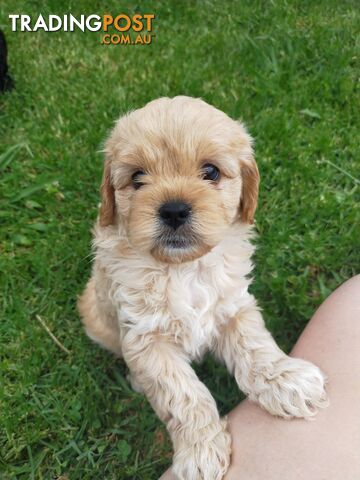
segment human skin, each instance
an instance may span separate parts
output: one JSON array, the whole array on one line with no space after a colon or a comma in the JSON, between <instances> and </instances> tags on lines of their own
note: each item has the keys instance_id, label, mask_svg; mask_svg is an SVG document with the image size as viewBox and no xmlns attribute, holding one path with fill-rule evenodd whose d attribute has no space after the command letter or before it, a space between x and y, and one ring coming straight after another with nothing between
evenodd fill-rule
<instances>
[{"instance_id":1,"label":"human skin","mask_svg":"<svg viewBox=\"0 0 360 480\"><path fill-rule=\"evenodd\" d=\"M244 399L229 415L229 426L232 437L232 454L231 465L223 480L301 480L355 480L360 479L360 274L346 282L330 295L317 311L305 329L292 351L291 356L302 358L317 364L328 377L327 389L330 400L329 407L319 411L313 420L287 420L272 416L250 401ZM169 470L162 475L161 480L177 480Z\"/></svg>"}]
</instances>

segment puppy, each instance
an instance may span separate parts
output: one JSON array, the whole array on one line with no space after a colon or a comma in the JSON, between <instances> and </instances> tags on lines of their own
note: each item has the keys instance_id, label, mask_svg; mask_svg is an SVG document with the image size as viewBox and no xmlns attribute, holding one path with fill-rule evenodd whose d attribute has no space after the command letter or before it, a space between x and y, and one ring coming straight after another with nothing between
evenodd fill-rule
<instances>
[{"instance_id":1,"label":"puppy","mask_svg":"<svg viewBox=\"0 0 360 480\"><path fill-rule=\"evenodd\" d=\"M180 480L221 480L229 465L231 441L225 419L220 419L214 398L197 377L190 365L191 360L200 360L206 351L211 350L235 377L240 389L271 414L286 417L310 417L327 402L324 387L324 376L317 367L306 361L289 357L281 351L266 328L255 298L248 291L252 267L251 258L254 248L250 240L258 194L259 174L253 155L252 142L243 125L201 100L181 96L173 98L161 98L119 119L105 146L105 163L101 190L102 202L94 233L95 260L91 277L79 302L79 310L88 335L94 340L124 359L129 367L133 388L144 392L157 414L166 425L174 446L173 470Z\"/></svg>"},{"instance_id":2,"label":"puppy","mask_svg":"<svg viewBox=\"0 0 360 480\"><path fill-rule=\"evenodd\" d=\"M7 45L4 33L0 29L0 92L4 92L12 89L14 85L12 78L8 75L7 52Z\"/></svg>"}]
</instances>

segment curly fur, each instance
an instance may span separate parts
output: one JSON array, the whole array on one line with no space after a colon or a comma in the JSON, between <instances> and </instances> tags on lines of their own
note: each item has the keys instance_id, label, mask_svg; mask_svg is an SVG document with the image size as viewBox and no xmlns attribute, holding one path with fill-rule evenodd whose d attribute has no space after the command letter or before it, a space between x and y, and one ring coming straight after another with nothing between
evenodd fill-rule
<instances>
[{"instance_id":1,"label":"curly fur","mask_svg":"<svg viewBox=\"0 0 360 480\"><path fill-rule=\"evenodd\" d=\"M206 351L213 351L235 377L240 389L272 414L287 417L310 417L327 403L324 376L317 367L303 360L290 358L280 350L267 330L254 298L248 291L252 267L251 258L254 248L251 242L253 218L256 206L259 178L252 152L251 139L242 125L204 102L186 97L177 97L173 99L160 99L120 119L105 146L106 156L102 189L102 205L94 233L95 258L92 276L79 302L79 309L88 334L93 339L125 360L130 370L132 386L145 393L155 411L166 424L174 445L173 470L181 480L220 480L226 472L230 462L231 442L225 419L220 419L214 398L197 377L190 364L191 360L200 360ZM187 201L192 207L191 224L184 227L183 236L190 239L186 248L168 248L161 244L163 228L159 223L158 208L163 202L173 198ZM222 176L218 184L204 181L199 173L204 162L217 164ZM145 172L143 186L135 190L130 175L140 168Z\"/></svg>"}]
</instances>

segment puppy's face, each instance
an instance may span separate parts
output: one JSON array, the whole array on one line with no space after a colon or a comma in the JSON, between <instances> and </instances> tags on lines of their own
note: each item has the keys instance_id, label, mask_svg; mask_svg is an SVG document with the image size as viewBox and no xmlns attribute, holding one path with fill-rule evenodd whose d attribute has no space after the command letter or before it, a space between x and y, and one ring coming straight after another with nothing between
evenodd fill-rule
<instances>
[{"instance_id":1,"label":"puppy's face","mask_svg":"<svg viewBox=\"0 0 360 480\"><path fill-rule=\"evenodd\" d=\"M123 117L118 121L105 146L106 157L102 189L102 204L100 212L100 226L121 224L131 246L140 252L148 252L158 260L169 263L189 261L204 255L221 241L230 226L237 221L252 223L256 206L259 178L258 171L252 155L251 140L241 124L231 119L222 112L200 100L187 97L158 99Z\"/></svg>"}]
</instances>

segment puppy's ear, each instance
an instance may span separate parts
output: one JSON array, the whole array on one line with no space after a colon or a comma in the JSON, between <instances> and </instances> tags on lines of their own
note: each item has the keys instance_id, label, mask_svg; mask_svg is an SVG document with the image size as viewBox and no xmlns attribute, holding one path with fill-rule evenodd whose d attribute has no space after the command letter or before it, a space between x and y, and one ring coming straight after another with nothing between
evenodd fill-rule
<instances>
[{"instance_id":1,"label":"puppy's ear","mask_svg":"<svg viewBox=\"0 0 360 480\"><path fill-rule=\"evenodd\" d=\"M105 160L104 167L102 182L100 190L101 194L101 202L100 213L99 218L100 226L104 227L115 223L116 208L115 205L115 193L114 188L111 182L111 174L110 161Z\"/></svg>"},{"instance_id":2,"label":"puppy's ear","mask_svg":"<svg viewBox=\"0 0 360 480\"><path fill-rule=\"evenodd\" d=\"M240 212L241 220L245 223L253 224L255 212L257 205L258 194L260 179L259 172L255 161L252 157L251 160L245 163L241 166L242 184L242 188L240 204Z\"/></svg>"}]
</instances>

